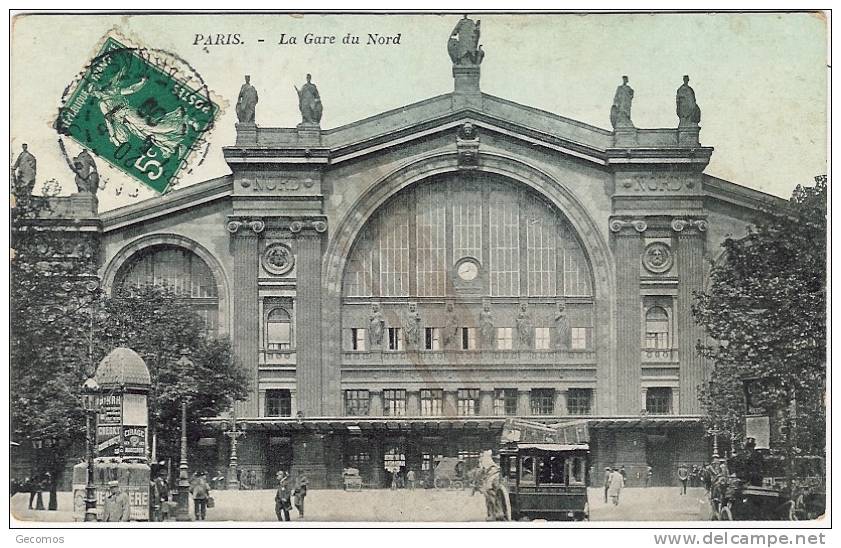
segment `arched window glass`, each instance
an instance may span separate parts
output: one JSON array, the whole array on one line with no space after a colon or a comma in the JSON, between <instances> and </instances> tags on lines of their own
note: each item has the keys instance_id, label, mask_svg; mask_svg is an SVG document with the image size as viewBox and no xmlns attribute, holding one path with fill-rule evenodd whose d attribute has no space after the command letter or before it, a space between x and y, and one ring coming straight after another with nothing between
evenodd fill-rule
<instances>
[{"instance_id":1,"label":"arched window glass","mask_svg":"<svg viewBox=\"0 0 841 548\"><path fill-rule=\"evenodd\" d=\"M208 331L213 331L217 329L219 298L217 287L217 281L208 265L191 250L174 245L160 245L147 248L132 256L120 269L117 275L114 288L140 287L147 285L155 285L164 287L184 298L202 319Z\"/></svg>"},{"instance_id":2,"label":"arched window glass","mask_svg":"<svg viewBox=\"0 0 841 548\"><path fill-rule=\"evenodd\" d=\"M291 319L288 311L283 308L275 308L268 313L266 321L266 338L268 350L287 350L291 348Z\"/></svg>"},{"instance_id":3,"label":"arched window glass","mask_svg":"<svg viewBox=\"0 0 841 548\"><path fill-rule=\"evenodd\" d=\"M645 326L646 324L646 333L645 342L646 348L653 349L664 349L669 348L669 318L665 309L658 306L653 306L646 313Z\"/></svg>"}]
</instances>

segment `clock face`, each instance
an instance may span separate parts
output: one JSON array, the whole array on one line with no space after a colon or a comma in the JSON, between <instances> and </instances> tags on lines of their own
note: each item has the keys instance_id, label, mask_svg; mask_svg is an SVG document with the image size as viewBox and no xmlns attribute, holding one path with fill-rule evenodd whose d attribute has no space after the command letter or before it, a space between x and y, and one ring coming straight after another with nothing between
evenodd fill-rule
<instances>
[{"instance_id":1,"label":"clock face","mask_svg":"<svg viewBox=\"0 0 841 548\"><path fill-rule=\"evenodd\" d=\"M457 273L460 278L465 281L471 281L475 279L478 275L478 266L475 262L469 261L464 261L458 266Z\"/></svg>"}]
</instances>

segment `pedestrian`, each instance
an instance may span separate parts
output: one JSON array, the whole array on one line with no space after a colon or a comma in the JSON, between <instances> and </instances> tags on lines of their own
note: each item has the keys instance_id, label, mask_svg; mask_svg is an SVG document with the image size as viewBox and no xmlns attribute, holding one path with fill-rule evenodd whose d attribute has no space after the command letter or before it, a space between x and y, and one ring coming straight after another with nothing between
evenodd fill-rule
<instances>
[{"instance_id":1,"label":"pedestrian","mask_svg":"<svg viewBox=\"0 0 841 548\"><path fill-rule=\"evenodd\" d=\"M307 494L308 480L305 474L301 473L297 480L295 489L293 494L294 504L299 514L299 519L304 519L304 508L305 498Z\"/></svg>"},{"instance_id":2,"label":"pedestrian","mask_svg":"<svg viewBox=\"0 0 841 548\"><path fill-rule=\"evenodd\" d=\"M163 476L163 472L159 472L154 480L155 489L159 502L159 515L160 521L166 521L169 516L169 486Z\"/></svg>"},{"instance_id":3,"label":"pedestrian","mask_svg":"<svg viewBox=\"0 0 841 548\"><path fill-rule=\"evenodd\" d=\"M687 483L689 476L689 471L686 464L681 464L677 472L678 478L681 483L681 495L687 495Z\"/></svg>"},{"instance_id":4,"label":"pedestrian","mask_svg":"<svg viewBox=\"0 0 841 548\"><path fill-rule=\"evenodd\" d=\"M604 486L604 501L606 505L608 502L608 492L610 483L610 479L612 471L612 467L605 467Z\"/></svg>"},{"instance_id":5,"label":"pedestrian","mask_svg":"<svg viewBox=\"0 0 841 548\"><path fill-rule=\"evenodd\" d=\"M621 465L619 471L623 479L623 485L625 481L626 483L627 481L627 473L624 465Z\"/></svg>"},{"instance_id":6,"label":"pedestrian","mask_svg":"<svg viewBox=\"0 0 841 548\"><path fill-rule=\"evenodd\" d=\"M113 480L108 483L110 493L105 499L102 516L102 520L106 522L128 522L130 519L130 507L128 495L120 490L119 481Z\"/></svg>"},{"instance_id":7,"label":"pedestrian","mask_svg":"<svg viewBox=\"0 0 841 548\"><path fill-rule=\"evenodd\" d=\"M407 473L406 477L408 484L408 486L410 490L414 490L415 488L415 473L413 469L409 469Z\"/></svg>"},{"instance_id":8,"label":"pedestrian","mask_svg":"<svg viewBox=\"0 0 841 548\"><path fill-rule=\"evenodd\" d=\"M278 521L290 521L290 516L289 511L291 508L291 493L288 484L288 477L283 471L279 471L277 475L278 483L278 488L275 497L275 510Z\"/></svg>"},{"instance_id":9,"label":"pedestrian","mask_svg":"<svg viewBox=\"0 0 841 548\"><path fill-rule=\"evenodd\" d=\"M612 500L614 506L618 506L620 494L625 485L625 481L624 477L621 473L621 470L617 471L615 470L610 474L608 488L608 493Z\"/></svg>"},{"instance_id":10,"label":"pedestrian","mask_svg":"<svg viewBox=\"0 0 841 548\"><path fill-rule=\"evenodd\" d=\"M196 477L190 489L192 496L193 494L195 519L199 521L206 520L207 502L210 495L210 487L206 480L206 474L203 472L199 472Z\"/></svg>"},{"instance_id":11,"label":"pedestrian","mask_svg":"<svg viewBox=\"0 0 841 548\"><path fill-rule=\"evenodd\" d=\"M23 489L29 492L29 502L28 509L33 509L33 503L35 499L37 491L36 483L34 479L27 476L24 480Z\"/></svg>"},{"instance_id":12,"label":"pedestrian","mask_svg":"<svg viewBox=\"0 0 841 548\"><path fill-rule=\"evenodd\" d=\"M646 476L645 481L645 487L650 487L653 477L653 467L651 466L647 466Z\"/></svg>"},{"instance_id":13,"label":"pedestrian","mask_svg":"<svg viewBox=\"0 0 841 548\"><path fill-rule=\"evenodd\" d=\"M706 492L709 493L711 489L712 485L713 474L711 465L708 463L704 463L701 472L701 478Z\"/></svg>"}]
</instances>

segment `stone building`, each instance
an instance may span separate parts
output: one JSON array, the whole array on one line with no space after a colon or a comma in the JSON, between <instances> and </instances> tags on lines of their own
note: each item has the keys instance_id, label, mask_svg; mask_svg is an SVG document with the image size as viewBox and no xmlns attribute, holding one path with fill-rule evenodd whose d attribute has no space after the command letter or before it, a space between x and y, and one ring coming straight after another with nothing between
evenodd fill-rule
<instances>
[{"instance_id":1,"label":"stone building","mask_svg":"<svg viewBox=\"0 0 841 548\"><path fill-rule=\"evenodd\" d=\"M701 289L726 234L740 234L765 206L778 206L778 199L703 173L714 149L701 145L694 110L671 129L637 129L627 111L612 132L480 92L481 54L452 51L454 91L332 129L323 129L311 117L296 127L280 128L238 123L236 142L223 149L232 173L100 215L104 287L152 281L173 284L196 306L211 330L231 336L238 359L250 377L249 397L236 411L248 434L239 440L239 467L246 486L271 487L277 470L306 471L312 487L341 485L343 467L358 467L367 485L386 486L393 472L411 469L426 479L440 456L460 456L469 462L496 445L504 418L514 416L551 422L587 418L592 429L593 468L623 464L633 485L651 464L657 484L670 484L680 463L699 464L709 458L709 440L701 425L698 392L707 370L693 348L702 334L689 314L693 291ZM196 454L202 466L224 471L229 458L228 422L213 418ZM624 92L618 108L630 109L630 94Z\"/></svg>"}]
</instances>

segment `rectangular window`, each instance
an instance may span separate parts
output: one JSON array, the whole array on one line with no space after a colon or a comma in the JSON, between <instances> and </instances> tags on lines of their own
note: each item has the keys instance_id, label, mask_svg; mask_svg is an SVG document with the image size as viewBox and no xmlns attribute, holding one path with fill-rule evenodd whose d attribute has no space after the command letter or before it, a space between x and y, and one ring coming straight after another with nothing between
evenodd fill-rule
<instances>
[{"instance_id":1,"label":"rectangular window","mask_svg":"<svg viewBox=\"0 0 841 548\"><path fill-rule=\"evenodd\" d=\"M496 330L497 338L496 336L497 348L499 350L511 350L513 347L513 328L509 327L501 327Z\"/></svg>"},{"instance_id":2,"label":"rectangular window","mask_svg":"<svg viewBox=\"0 0 841 548\"><path fill-rule=\"evenodd\" d=\"M591 414L592 398L592 389L572 388L567 391L567 413L570 415L587 415Z\"/></svg>"},{"instance_id":3,"label":"rectangular window","mask_svg":"<svg viewBox=\"0 0 841 548\"><path fill-rule=\"evenodd\" d=\"M406 390L402 389L387 389L383 391L383 411L385 416L406 416Z\"/></svg>"},{"instance_id":4,"label":"rectangular window","mask_svg":"<svg viewBox=\"0 0 841 548\"><path fill-rule=\"evenodd\" d=\"M380 282L380 294L384 296L408 296L409 288L409 227L408 210L405 198L399 197L383 207L380 219L388 219L388 223L379 223Z\"/></svg>"},{"instance_id":5,"label":"rectangular window","mask_svg":"<svg viewBox=\"0 0 841 548\"><path fill-rule=\"evenodd\" d=\"M425 339L424 348L427 350L440 350L440 328L427 327L425 330Z\"/></svg>"},{"instance_id":6,"label":"rectangular window","mask_svg":"<svg viewBox=\"0 0 841 548\"><path fill-rule=\"evenodd\" d=\"M443 413L443 390L439 389L422 389L420 392L421 414L423 416L441 416Z\"/></svg>"},{"instance_id":7,"label":"rectangular window","mask_svg":"<svg viewBox=\"0 0 841 548\"><path fill-rule=\"evenodd\" d=\"M571 339L571 344L570 348L573 350L585 350L590 348L590 328L582 327L574 327L570 329Z\"/></svg>"},{"instance_id":8,"label":"rectangular window","mask_svg":"<svg viewBox=\"0 0 841 548\"><path fill-rule=\"evenodd\" d=\"M406 459L404 450L400 447L390 447L384 452L383 459L383 468L393 474L400 471L406 467Z\"/></svg>"},{"instance_id":9,"label":"rectangular window","mask_svg":"<svg viewBox=\"0 0 841 548\"><path fill-rule=\"evenodd\" d=\"M479 389L459 389L457 393L457 412L459 416L475 416L479 414Z\"/></svg>"},{"instance_id":10,"label":"rectangular window","mask_svg":"<svg viewBox=\"0 0 841 548\"><path fill-rule=\"evenodd\" d=\"M368 390L345 390L345 415L350 416L366 416L369 414L370 406L370 396Z\"/></svg>"},{"instance_id":11,"label":"rectangular window","mask_svg":"<svg viewBox=\"0 0 841 548\"><path fill-rule=\"evenodd\" d=\"M482 204L480 199L481 193L478 189L475 190L454 190L452 195L453 201L453 250L454 256L457 260L463 257L473 257L480 261L482 260Z\"/></svg>"},{"instance_id":12,"label":"rectangular window","mask_svg":"<svg viewBox=\"0 0 841 548\"><path fill-rule=\"evenodd\" d=\"M357 238L358 243L354 251L350 254L345 276L344 289L347 296L372 296L372 255L370 237L365 229Z\"/></svg>"},{"instance_id":13,"label":"rectangular window","mask_svg":"<svg viewBox=\"0 0 841 548\"><path fill-rule=\"evenodd\" d=\"M564 295L590 295L591 291L589 285L589 274L586 262L583 253L577 243L570 241L568 246L564 250L563 264L564 270Z\"/></svg>"},{"instance_id":14,"label":"rectangular window","mask_svg":"<svg viewBox=\"0 0 841 548\"><path fill-rule=\"evenodd\" d=\"M266 391L265 402L265 415L271 417L284 417L291 416L291 394L290 390L282 389L272 389Z\"/></svg>"},{"instance_id":15,"label":"rectangular window","mask_svg":"<svg viewBox=\"0 0 841 548\"><path fill-rule=\"evenodd\" d=\"M543 388L539 389L532 389L530 393L530 397L531 415L553 415L554 413L555 390L550 388Z\"/></svg>"},{"instance_id":16,"label":"rectangular window","mask_svg":"<svg viewBox=\"0 0 841 548\"><path fill-rule=\"evenodd\" d=\"M476 328L461 328L461 336L462 334L461 346L462 350L477 350L477 332Z\"/></svg>"},{"instance_id":17,"label":"rectangular window","mask_svg":"<svg viewBox=\"0 0 841 548\"><path fill-rule=\"evenodd\" d=\"M646 412L653 414L672 414L672 388L668 387L652 387L646 389Z\"/></svg>"},{"instance_id":18,"label":"rectangular window","mask_svg":"<svg viewBox=\"0 0 841 548\"><path fill-rule=\"evenodd\" d=\"M503 389L496 389L494 396L494 415L499 416L512 416L517 414L517 404L518 394L516 389L507 388Z\"/></svg>"},{"instance_id":19,"label":"rectangular window","mask_svg":"<svg viewBox=\"0 0 841 548\"><path fill-rule=\"evenodd\" d=\"M362 328L351 328L350 331L351 338L350 343L351 350L356 351L365 351L367 339L366 338L366 329Z\"/></svg>"},{"instance_id":20,"label":"rectangular window","mask_svg":"<svg viewBox=\"0 0 841 548\"><path fill-rule=\"evenodd\" d=\"M490 250L490 294L496 296L512 296L519 295L519 276L520 272L519 259L519 208L517 203L512 203L510 192L492 192L490 198L489 220Z\"/></svg>"},{"instance_id":21,"label":"rectangular window","mask_svg":"<svg viewBox=\"0 0 841 548\"><path fill-rule=\"evenodd\" d=\"M547 327L536 327L535 330L535 350L546 350L550 349L550 329Z\"/></svg>"},{"instance_id":22,"label":"rectangular window","mask_svg":"<svg viewBox=\"0 0 841 548\"><path fill-rule=\"evenodd\" d=\"M434 190L433 185L422 185L416 189L416 216L417 288L419 296L437 296L444 295L446 291L446 218L445 211L448 204Z\"/></svg>"},{"instance_id":23,"label":"rectangular window","mask_svg":"<svg viewBox=\"0 0 841 548\"><path fill-rule=\"evenodd\" d=\"M388 330L388 349L392 351L401 351L404 349L404 345L402 333L402 328L389 327Z\"/></svg>"}]
</instances>

